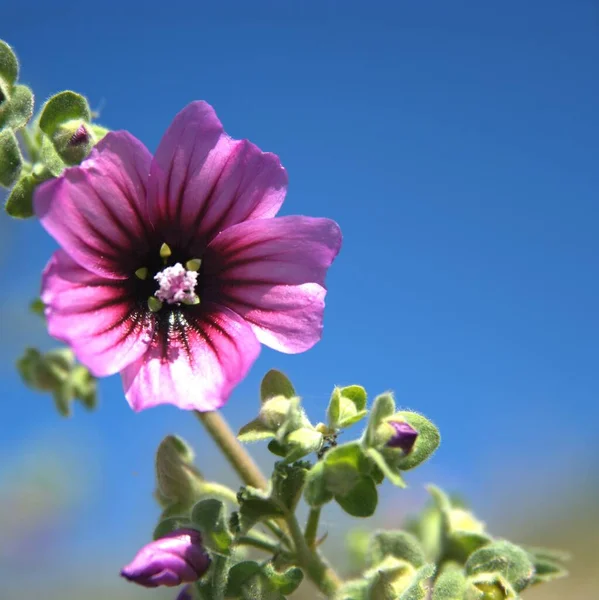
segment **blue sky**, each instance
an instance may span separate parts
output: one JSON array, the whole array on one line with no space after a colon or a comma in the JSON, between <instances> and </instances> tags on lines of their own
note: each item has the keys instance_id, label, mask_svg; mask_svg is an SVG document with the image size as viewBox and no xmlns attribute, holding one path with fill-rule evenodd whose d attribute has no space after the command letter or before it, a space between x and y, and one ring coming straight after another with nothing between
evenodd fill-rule
<instances>
[{"instance_id":1,"label":"blue sky","mask_svg":"<svg viewBox=\"0 0 599 600\"><path fill-rule=\"evenodd\" d=\"M309 353L292 357L265 350L224 411L236 428L254 415L260 376L272 366L288 372L313 418L320 419L333 384L361 383L372 395L393 388L399 405L423 412L438 424L445 440L435 459L412 478L415 486L432 479L464 490L490 511L499 510L511 478L551 491L556 470L573 483L599 456L596 434L599 390L598 170L599 10L593 0L484 3L472 1L386 2L221 2L218 7L200 1L75 3L59 1L4 8L0 35L16 48L22 63L21 80L33 87L39 102L67 87L85 94L108 128L129 130L153 150L174 115L193 99L211 102L231 136L249 138L265 150L278 153L289 173L290 188L282 213L327 216L341 223L345 243L328 279L329 292L323 341ZM43 338L41 329L24 316L24 306L37 292L40 271L56 245L35 222L19 223L3 219L0 276L3 282L2 357L3 418L0 427L0 452L17 456L49 439L78 450L82 470L96 482L85 506L67 518L58 555L72 559L82 550L101 553L117 534L122 541L107 561L112 571L151 530L156 513L152 498L152 454L163 435L177 431L194 443L205 475L218 477L213 450L191 415L166 407L134 415L124 402L118 377L101 382L101 409L91 416L79 410L71 420L60 420L48 399L24 390L11 366L25 345Z\"/></svg>"}]
</instances>

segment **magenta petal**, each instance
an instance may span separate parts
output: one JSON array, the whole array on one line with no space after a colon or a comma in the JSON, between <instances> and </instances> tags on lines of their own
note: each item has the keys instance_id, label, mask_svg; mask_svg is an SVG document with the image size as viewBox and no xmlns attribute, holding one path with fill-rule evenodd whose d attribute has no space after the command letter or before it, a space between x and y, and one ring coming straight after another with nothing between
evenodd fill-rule
<instances>
[{"instance_id":1,"label":"magenta petal","mask_svg":"<svg viewBox=\"0 0 599 600\"><path fill-rule=\"evenodd\" d=\"M78 359L97 376L109 375L120 371L128 364L143 355L146 351L153 332L153 318L144 311L138 313L121 281L102 278L82 268L62 250L57 250L44 270L41 297L46 307L46 313L50 335L70 345Z\"/></svg>"},{"instance_id":2,"label":"magenta petal","mask_svg":"<svg viewBox=\"0 0 599 600\"><path fill-rule=\"evenodd\" d=\"M162 139L151 167L149 208L152 214L152 221L164 229L167 242L192 248L194 244L200 247L223 229L246 220L275 216L283 201L287 185L287 175L276 155L262 152L250 142L233 140L224 133L222 125L211 106L199 100L190 104L178 114Z\"/></svg>"},{"instance_id":3,"label":"magenta petal","mask_svg":"<svg viewBox=\"0 0 599 600\"><path fill-rule=\"evenodd\" d=\"M125 369L122 374L126 398L136 412L160 404L173 404L183 409L205 411L215 410L225 403L234 387L244 378L260 351L260 345L249 325L229 309L203 302L196 310L187 309L185 313L172 313L168 327L158 330L147 353Z\"/></svg>"},{"instance_id":4,"label":"magenta petal","mask_svg":"<svg viewBox=\"0 0 599 600\"><path fill-rule=\"evenodd\" d=\"M96 146L88 158L79 166L66 169L62 176L44 183L37 188L34 199L35 211L42 224L72 258L85 268L99 275L113 279L121 279L128 276L127 270L133 266L146 249L147 231L146 196L146 183L150 168L151 156L143 144L126 132L113 132L107 134Z\"/></svg>"},{"instance_id":5,"label":"magenta petal","mask_svg":"<svg viewBox=\"0 0 599 600\"><path fill-rule=\"evenodd\" d=\"M274 219L250 221L229 228L212 241L205 256L206 275L215 280L214 287L206 292L251 323L256 335L261 342L279 351L293 353L304 351L314 345L321 337L325 291L324 283L327 270L338 253L341 243L341 233L337 224L331 220L305 217L283 217Z\"/></svg>"}]
</instances>

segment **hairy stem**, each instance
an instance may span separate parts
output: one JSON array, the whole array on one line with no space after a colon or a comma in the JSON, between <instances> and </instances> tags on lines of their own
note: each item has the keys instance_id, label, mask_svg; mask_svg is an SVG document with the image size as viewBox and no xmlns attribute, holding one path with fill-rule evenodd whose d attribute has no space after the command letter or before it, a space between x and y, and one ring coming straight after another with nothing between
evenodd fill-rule
<instances>
[{"instance_id":1,"label":"hairy stem","mask_svg":"<svg viewBox=\"0 0 599 600\"><path fill-rule=\"evenodd\" d=\"M304 535L305 540L307 545L310 550L314 551L316 547L316 541L320 517L321 511L321 507L317 508L312 508L309 513Z\"/></svg>"},{"instance_id":2,"label":"hairy stem","mask_svg":"<svg viewBox=\"0 0 599 600\"><path fill-rule=\"evenodd\" d=\"M316 550L311 550L308 546L297 520L294 514L291 513L286 516L286 521L290 534L295 546L296 556L299 566L303 568L306 574L327 597L331 598L342 584L341 580L332 568Z\"/></svg>"},{"instance_id":3,"label":"hairy stem","mask_svg":"<svg viewBox=\"0 0 599 600\"><path fill-rule=\"evenodd\" d=\"M230 464L245 484L261 489L266 489L268 485L267 481L251 457L239 442L227 423L221 415L217 412L204 412L194 411L196 415L215 442L221 450Z\"/></svg>"},{"instance_id":4,"label":"hairy stem","mask_svg":"<svg viewBox=\"0 0 599 600\"><path fill-rule=\"evenodd\" d=\"M256 532L245 536L241 536L236 543L248 546L265 551L274 555L280 553L281 549L281 545L275 543L266 536L257 535Z\"/></svg>"}]
</instances>

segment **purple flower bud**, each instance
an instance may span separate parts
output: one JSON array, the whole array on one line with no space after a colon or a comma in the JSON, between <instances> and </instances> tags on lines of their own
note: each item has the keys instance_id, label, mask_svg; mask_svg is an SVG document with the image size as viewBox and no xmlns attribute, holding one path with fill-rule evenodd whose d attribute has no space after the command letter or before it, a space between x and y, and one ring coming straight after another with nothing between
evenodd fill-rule
<instances>
[{"instance_id":1,"label":"purple flower bud","mask_svg":"<svg viewBox=\"0 0 599 600\"><path fill-rule=\"evenodd\" d=\"M193 600L192 590L191 589L191 585L185 585L181 590L178 595L177 594L176 600Z\"/></svg>"},{"instance_id":2,"label":"purple flower bud","mask_svg":"<svg viewBox=\"0 0 599 600\"><path fill-rule=\"evenodd\" d=\"M400 448L407 455L412 449L418 436L418 432L408 423L403 421L388 421L388 424L392 426L395 431L392 436L387 442L387 447L394 448Z\"/></svg>"},{"instance_id":3,"label":"purple flower bud","mask_svg":"<svg viewBox=\"0 0 599 600\"><path fill-rule=\"evenodd\" d=\"M81 124L77 129L72 135L69 142L70 146L76 146L88 143L89 139L89 134L84 124Z\"/></svg>"},{"instance_id":4,"label":"purple flower bud","mask_svg":"<svg viewBox=\"0 0 599 600\"><path fill-rule=\"evenodd\" d=\"M193 582L200 578L208 569L211 561L203 546L200 532L192 529L179 529L146 545L137 553L132 562L123 568L120 574L125 578L140 585L151 588L161 586L173 587L185 583Z\"/></svg>"}]
</instances>

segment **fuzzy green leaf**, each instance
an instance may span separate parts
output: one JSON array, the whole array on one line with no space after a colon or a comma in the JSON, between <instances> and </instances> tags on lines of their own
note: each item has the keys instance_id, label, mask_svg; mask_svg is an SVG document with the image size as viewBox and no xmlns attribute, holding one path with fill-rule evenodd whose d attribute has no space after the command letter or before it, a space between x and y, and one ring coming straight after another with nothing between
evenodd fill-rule
<instances>
[{"instance_id":1,"label":"fuzzy green leaf","mask_svg":"<svg viewBox=\"0 0 599 600\"><path fill-rule=\"evenodd\" d=\"M47 135L51 137L60 125L66 121L77 120L81 120L87 122L91 121L91 112L86 98L72 91L63 91L49 99L45 104L40 115L39 124L40 129Z\"/></svg>"},{"instance_id":2,"label":"fuzzy green leaf","mask_svg":"<svg viewBox=\"0 0 599 600\"><path fill-rule=\"evenodd\" d=\"M19 65L18 60L13 50L7 43L0 39L0 75L10 86L14 85L18 78L19 70Z\"/></svg>"},{"instance_id":3,"label":"fuzzy green leaf","mask_svg":"<svg viewBox=\"0 0 599 600\"><path fill-rule=\"evenodd\" d=\"M304 498L308 505L315 508L322 506L333 499L333 495L327 487L324 472L324 463L321 461L314 465L307 474L304 489Z\"/></svg>"},{"instance_id":4,"label":"fuzzy green leaf","mask_svg":"<svg viewBox=\"0 0 599 600\"><path fill-rule=\"evenodd\" d=\"M29 121L33 115L34 103L34 97L32 92L26 85L16 85L12 91L10 102L3 117L3 125L14 130L24 127Z\"/></svg>"},{"instance_id":5,"label":"fuzzy green leaf","mask_svg":"<svg viewBox=\"0 0 599 600\"><path fill-rule=\"evenodd\" d=\"M154 540L161 538L181 528L189 528L191 523L188 517L184 515L174 516L168 517L160 521L154 530L153 535Z\"/></svg>"},{"instance_id":6,"label":"fuzzy green leaf","mask_svg":"<svg viewBox=\"0 0 599 600\"><path fill-rule=\"evenodd\" d=\"M41 160L52 175L52 176L57 177L61 175L65 168L65 164L57 152L49 138L45 135L42 135L42 140L40 150L40 156Z\"/></svg>"},{"instance_id":7,"label":"fuzzy green leaf","mask_svg":"<svg viewBox=\"0 0 599 600\"><path fill-rule=\"evenodd\" d=\"M34 215L33 206L33 195L36 185L36 179L31 175L23 175L17 182L10 193L5 204L5 209L8 215L15 218L29 218Z\"/></svg>"},{"instance_id":8,"label":"fuzzy green leaf","mask_svg":"<svg viewBox=\"0 0 599 600\"><path fill-rule=\"evenodd\" d=\"M194 506L191 512L191 520L202 533L202 539L204 544L209 548L219 553L224 554L228 553L230 547L233 541L233 536L229 530L227 512L224 503L220 500L212 498L197 502Z\"/></svg>"},{"instance_id":9,"label":"fuzzy green leaf","mask_svg":"<svg viewBox=\"0 0 599 600\"><path fill-rule=\"evenodd\" d=\"M290 512L294 512L301 495L306 477L310 469L310 463L301 461L290 465L280 462L276 463L273 473L272 480L272 498L279 504Z\"/></svg>"},{"instance_id":10,"label":"fuzzy green leaf","mask_svg":"<svg viewBox=\"0 0 599 600\"><path fill-rule=\"evenodd\" d=\"M467 589L467 582L462 570L458 569L445 569L437 579L433 591L432 600L463 600Z\"/></svg>"},{"instance_id":11,"label":"fuzzy green leaf","mask_svg":"<svg viewBox=\"0 0 599 600\"><path fill-rule=\"evenodd\" d=\"M473 575L491 573L499 573L509 582L516 592L520 592L530 584L534 576L534 566L527 552L521 548L506 541L497 541L479 549L470 556L465 566L466 574Z\"/></svg>"},{"instance_id":12,"label":"fuzzy green leaf","mask_svg":"<svg viewBox=\"0 0 599 600\"><path fill-rule=\"evenodd\" d=\"M244 533L248 531L257 522L269 519L283 517L285 513L284 507L275 499L271 495L270 491L261 490L250 486L243 487L238 495L239 506L240 504L238 521L239 527L239 532Z\"/></svg>"},{"instance_id":13,"label":"fuzzy green leaf","mask_svg":"<svg viewBox=\"0 0 599 600\"><path fill-rule=\"evenodd\" d=\"M368 475L364 475L357 481L351 489L343 494L335 493L335 499L344 511L355 517L368 517L373 515L376 509L378 502L378 495L376 486L372 478Z\"/></svg>"},{"instance_id":14,"label":"fuzzy green leaf","mask_svg":"<svg viewBox=\"0 0 599 600\"><path fill-rule=\"evenodd\" d=\"M412 427L418 431L418 436L411 452L407 455L401 458L397 465L400 470L407 470L412 469L428 459L437 449L440 443L440 435L438 430L435 425L423 416L417 413L405 411L401 411L396 414L409 423Z\"/></svg>"},{"instance_id":15,"label":"fuzzy green leaf","mask_svg":"<svg viewBox=\"0 0 599 600\"><path fill-rule=\"evenodd\" d=\"M405 488L406 484L398 470L389 465L383 455L379 451L374 448L369 448L366 452L367 456L371 459L381 471L385 478L386 478L394 485L401 488Z\"/></svg>"},{"instance_id":16,"label":"fuzzy green leaf","mask_svg":"<svg viewBox=\"0 0 599 600\"><path fill-rule=\"evenodd\" d=\"M12 186L18 179L23 165L23 161L18 142L12 130L7 129L0 132L0 186L8 188Z\"/></svg>"},{"instance_id":17,"label":"fuzzy green leaf","mask_svg":"<svg viewBox=\"0 0 599 600\"><path fill-rule=\"evenodd\" d=\"M371 410L367 428L365 434L365 444L370 447L375 445L376 431L385 418L387 418L393 415L395 411L395 403L392 394L386 393L376 397Z\"/></svg>"},{"instance_id":18,"label":"fuzzy green leaf","mask_svg":"<svg viewBox=\"0 0 599 600\"><path fill-rule=\"evenodd\" d=\"M324 458L324 472L326 483L326 487L334 494L338 494L342 496L353 488L362 475L370 474L372 468L369 460L368 460L362 447L358 442L353 442L341 445L328 451Z\"/></svg>"},{"instance_id":19,"label":"fuzzy green leaf","mask_svg":"<svg viewBox=\"0 0 599 600\"><path fill-rule=\"evenodd\" d=\"M262 381L260 390L261 400L263 402L279 395L289 399L293 398L296 394L292 384L285 374L277 370L273 369L267 372Z\"/></svg>"},{"instance_id":20,"label":"fuzzy green leaf","mask_svg":"<svg viewBox=\"0 0 599 600\"><path fill-rule=\"evenodd\" d=\"M434 564L427 564L420 568L413 577L412 581L408 588L401 593L398 600L424 600L428 595L428 587L425 585L427 580L434 575L436 568Z\"/></svg>"},{"instance_id":21,"label":"fuzzy green leaf","mask_svg":"<svg viewBox=\"0 0 599 600\"><path fill-rule=\"evenodd\" d=\"M422 566L426 563L424 552L417 538L409 533L402 531L385 531L381 530L374 533L370 542L368 554L370 565L374 566L378 563L382 562L387 556L391 556L403 560L417 568Z\"/></svg>"},{"instance_id":22,"label":"fuzzy green leaf","mask_svg":"<svg viewBox=\"0 0 599 600\"><path fill-rule=\"evenodd\" d=\"M275 433L258 418L256 418L242 427L239 431L237 435L238 440L245 443L260 441L274 437Z\"/></svg>"}]
</instances>

